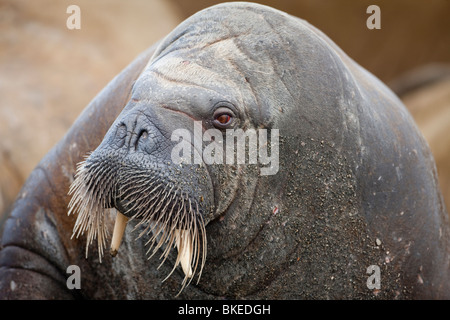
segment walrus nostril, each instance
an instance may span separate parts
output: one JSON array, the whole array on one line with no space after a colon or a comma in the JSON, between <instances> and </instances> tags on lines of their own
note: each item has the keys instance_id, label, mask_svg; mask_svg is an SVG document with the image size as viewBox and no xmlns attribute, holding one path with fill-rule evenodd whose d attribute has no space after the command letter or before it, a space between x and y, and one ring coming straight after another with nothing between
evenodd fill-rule
<instances>
[{"instance_id":1,"label":"walrus nostril","mask_svg":"<svg viewBox=\"0 0 450 320\"><path fill-rule=\"evenodd\" d=\"M139 139L143 139L144 140L148 138L148 132L146 130L142 130L140 134Z\"/></svg>"},{"instance_id":2,"label":"walrus nostril","mask_svg":"<svg viewBox=\"0 0 450 320\"><path fill-rule=\"evenodd\" d=\"M136 144L135 147L137 150L139 142L140 143L144 143L148 138L148 131L144 129L143 129L139 132L138 137L136 140Z\"/></svg>"},{"instance_id":3,"label":"walrus nostril","mask_svg":"<svg viewBox=\"0 0 450 320\"><path fill-rule=\"evenodd\" d=\"M137 150L141 147L145 149L144 145L148 141L149 135L149 131L141 126L136 120L135 122L131 124L122 122L118 125L114 137L115 145L120 148L126 147L128 149L132 149ZM144 146L139 146L140 143Z\"/></svg>"}]
</instances>

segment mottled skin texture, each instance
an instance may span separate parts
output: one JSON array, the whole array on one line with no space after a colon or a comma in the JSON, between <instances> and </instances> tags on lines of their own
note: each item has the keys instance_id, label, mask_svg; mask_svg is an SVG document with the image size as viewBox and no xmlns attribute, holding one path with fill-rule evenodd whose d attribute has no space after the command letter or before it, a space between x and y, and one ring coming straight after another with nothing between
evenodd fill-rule
<instances>
[{"instance_id":1,"label":"mottled skin texture","mask_svg":"<svg viewBox=\"0 0 450 320\"><path fill-rule=\"evenodd\" d=\"M94 245L90 250L89 259L84 258L85 238L70 239L75 217L67 216L68 190L77 164L88 151L114 150L118 153L126 147L116 139L117 123L133 123L154 133L153 146L137 140L134 157L159 154L162 160L169 157L158 142L175 128L191 128L194 120L202 120L205 130L210 125L211 111L218 102L225 101L236 108L239 128L280 128L279 172L274 175L260 176L256 167L248 165L207 167L212 188L205 201L212 204L212 211L204 211L208 241L208 255L200 282L191 284L177 297L186 299L199 298L341 299L346 298L449 298L449 234L448 219L438 187L434 162L427 145L404 106L382 83L351 60L322 33L302 20L263 6L247 4L224 4L201 11L180 25L155 49L143 54L106 87L90 104L61 142L45 157L27 181L16 202L4 230L0 255L0 298L64 298L173 299L178 291L184 274L178 269L165 283L160 282L171 271L172 263L166 263L158 270L159 259L145 259L145 239L136 240L129 225L117 258L106 256L100 265ZM81 267L81 290L68 290L65 285L66 267L72 263ZM377 264L381 270L381 289L375 292L366 287L366 268ZM111 233L114 219L111 215L109 222Z\"/></svg>"}]
</instances>

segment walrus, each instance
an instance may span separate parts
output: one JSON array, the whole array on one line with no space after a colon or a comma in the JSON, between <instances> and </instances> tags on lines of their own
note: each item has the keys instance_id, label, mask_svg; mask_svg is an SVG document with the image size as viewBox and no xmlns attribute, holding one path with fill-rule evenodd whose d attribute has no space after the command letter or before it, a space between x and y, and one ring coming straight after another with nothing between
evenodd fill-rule
<instances>
[{"instance_id":1,"label":"walrus","mask_svg":"<svg viewBox=\"0 0 450 320\"><path fill-rule=\"evenodd\" d=\"M224 3L200 11L183 22L161 41L137 58L94 98L64 137L45 157L27 180L4 227L0 257L0 296L4 299L49 298L130 299L404 299L449 297L449 228L447 213L439 190L434 161L426 142L400 100L379 80L352 60L325 35L307 22L272 8L252 3ZM228 158L231 148L222 150L218 147L231 139L238 145L237 131L244 132L244 161ZM79 267L81 283L78 290L66 284L69 278L68 266ZM247 132L257 132L256 148Z\"/></svg>"}]
</instances>

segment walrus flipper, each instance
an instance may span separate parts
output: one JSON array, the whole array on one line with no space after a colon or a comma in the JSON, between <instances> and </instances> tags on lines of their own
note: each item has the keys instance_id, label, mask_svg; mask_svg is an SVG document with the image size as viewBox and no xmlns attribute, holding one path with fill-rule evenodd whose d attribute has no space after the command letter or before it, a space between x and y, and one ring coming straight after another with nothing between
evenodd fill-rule
<instances>
[{"instance_id":1,"label":"walrus flipper","mask_svg":"<svg viewBox=\"0 0 450 320\"><path fill-rule=\"evenodd\" d=\"M29 178L13 208L12 212L5 225L2 241L2 249L0 253L0 298L5 299L65 299L74 297L66 287L65 266L69 266L67 252L63 246L58 231L58 227L52 209L38 200L47 198L45 192L53 193L42 169L36 169Z\"/></svg>"}]
</instances>

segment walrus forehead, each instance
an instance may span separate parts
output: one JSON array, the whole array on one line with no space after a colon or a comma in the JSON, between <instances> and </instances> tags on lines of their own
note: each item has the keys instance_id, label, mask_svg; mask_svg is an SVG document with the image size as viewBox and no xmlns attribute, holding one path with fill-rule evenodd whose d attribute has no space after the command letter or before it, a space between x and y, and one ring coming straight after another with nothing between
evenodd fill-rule
<instances>
[{"instance_id":1,"label":"walrus forehead","mask_svg":"<svg viewBox=\"0 0 450 320\"><path fill-rule=\"evenodd\" d=\"M194 106L196 115L205 115L210 113L215 102L226 101L231 103L243 114L247 114L247 120L251 119L255 126L268 122L272 117L273 110L279 107L279 102L276 97L284 96L287 104L294 104L287 101L289 94L280 83L280 79L269 56L256 62L240 49L238 43L232 38L226 38L209 45L201 50L197 48L189 50L173 51L155 60L151 59L133 87L132 100L139 101L145 99L154 104L164 105L180 111L186 111L186 106ZM272 99L261 97L260 87L282 88L282 92L272 92L268 95ZM270 107L261 107L261 99L269 106L273 102Z\"/></svg>"},{"instance_id":2,"label":"walrus forehead","mask_svg":"<svg viewBox=\"0 0 450 320\"><path fill-rule=\"evenodd\" d=\"M178 111L184 113L192 120L200 121L211 117L215 105L219 102L227 102L233 104L241 113L246 105L251 104L246 97L245 92L233 76L231 70L227 75L221 74L216 70L210 69L199 63L194 58L176 55L169 55L160 60L149 64L134 84L131 95L131 102L124 108L125 114L134 108L138 108L150 115L154 121L158 117L166 118L175 115L172 111ZM166 124L171 125L166 121L162 121Z\"/></svg>"},{"instance_id":3,"label":"walrus forehead","mask_svg":"<svg viewBox=\"0 0 450 320\"><path fill-rule=\"evenodd\" d=\"M232 73L228 72L226 76L219 70L206 67L205 64L207 61L200 62L198 57L173 55L171 55L156 61L154 63L150 61L145 70L141 78L143 82L150 77L155 76L162 78L167 81L160 83L168 88L174 84L185 86L195 86L203 89L208 88L215 91L221 90L221 95L224 92L229 92L230 96L238 94L236 83L233 80ZM224 62L217 57L216 63Z\"/></svg>"}]
</instances>

